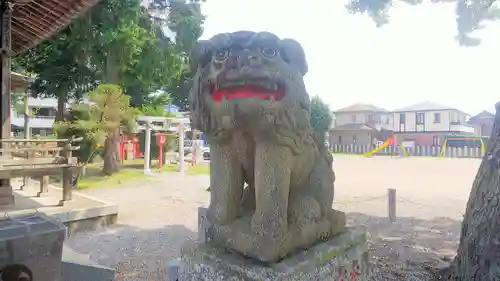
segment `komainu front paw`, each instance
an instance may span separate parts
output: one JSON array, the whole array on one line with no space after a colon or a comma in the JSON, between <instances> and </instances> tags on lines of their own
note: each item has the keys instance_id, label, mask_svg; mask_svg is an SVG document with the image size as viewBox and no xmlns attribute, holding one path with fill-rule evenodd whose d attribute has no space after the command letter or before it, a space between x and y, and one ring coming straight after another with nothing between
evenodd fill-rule
<instances>
[{"instance_id":1,"label":"komainu front paw","mask_svg":"<svg viewBox=\"0 0 500 281\"><path fill-rule=\"evenodd\" d=\"M319 204L317 200L310 196L306 196L302 197L294 197L289 200L288 211L288 220L291 225L296 225L303 226L309 224L314 221L318 220L321 216L321 209Z\"/></svg>"},{"instance_id":2,"label":"komainu front paw","mask_svg":"<svg viewBox=\"0 0 500 281\"><path fill-rule=\"evenodd\" d=\"M265 219L263 215L259 214L255 214L252 216L251 223L251 228L254 232L256 234L260 236L265 236L269 235L269 229L266 229L266 226L269 225L269 222L265 221Z\"/></svg>"}]
</instances>

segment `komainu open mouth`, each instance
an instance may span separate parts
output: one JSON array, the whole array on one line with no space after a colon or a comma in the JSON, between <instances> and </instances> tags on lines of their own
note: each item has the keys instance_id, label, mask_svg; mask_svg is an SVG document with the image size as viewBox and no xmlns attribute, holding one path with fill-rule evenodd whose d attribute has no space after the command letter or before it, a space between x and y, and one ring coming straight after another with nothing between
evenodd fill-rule
<instances>
[{"instance_id":1,"label":"komainu open mouth","mask_svg":"<svg viewBox=\"0 0 500 281\"><path fill-rule=\"evenodd\" d=\"M264 81L239 81L235 82L220 83L218 86L212 85L211 96L214 101L219 102L225 97L229 100L240 98L242 99L249 98L256 98L260 99L269 100L273 99L277 101L281 100L284 96L285 91L283 87L276 83Z\"/></svg>"}]
</instances>

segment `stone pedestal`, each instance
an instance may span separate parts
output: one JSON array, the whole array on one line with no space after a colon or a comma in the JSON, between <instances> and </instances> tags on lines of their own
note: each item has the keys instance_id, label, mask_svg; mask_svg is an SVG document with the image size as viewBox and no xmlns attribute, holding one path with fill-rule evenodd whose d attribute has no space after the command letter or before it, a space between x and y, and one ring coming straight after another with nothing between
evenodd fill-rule
<instances>
[{"instance_id":1,"label":"stone pedestal","mask_svg":"<svg viewBox=\"0 0 500 281\"><path fill-rule=\"evenodd\" d=\"M42 213L32 214L9 218L0 219L0 265L1 275L0 279L5 280L42 280L61 281L61 263L63 244L66 234L66 229L64 225L50 218ZM16 276L16 278L10 279L5 276ZM23 277L27 279L20 279Z\"/></svg>"},{"instance_id":2,"label":"stone pedestal","mask_svg":"<svg viewBox=\"0 0 500 281\"><path fill-rule=\"evenodd\" d=\"M182 262L179 281L300 281L308 280L323 281L343 280L348 281L370 281L371 270L368 262L369 256L366 241L366 231L362 228L348 228L347 232L324 242L319 243L309 249L301 251L279 262L269 266L259 263L252 259L244 257L240 254L226 251L210 244L199 243L182 248L181 258Z\"/></svg>"},{"instance_id":3,"label":"stone pedestal","mask_svg":"<svg viewBox=\"0 0 500 281\"><path fill-rule=\"evenodd\" d=\"M15 200L14 198L12 186L8 185L6 185L2 186L1 183L2 181L0 179L0 206L4 206L13 205L15 204ZM10 180L9 183L10 185Z\"/></svg>"}]
</instances>

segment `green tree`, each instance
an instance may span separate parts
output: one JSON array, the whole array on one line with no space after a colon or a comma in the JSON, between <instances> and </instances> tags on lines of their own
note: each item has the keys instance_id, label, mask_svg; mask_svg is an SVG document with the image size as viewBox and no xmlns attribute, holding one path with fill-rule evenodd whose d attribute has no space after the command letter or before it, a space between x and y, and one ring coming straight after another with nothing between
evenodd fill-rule
<instances>
[{"instance_id":1,"label":"green tree","mask_svg":"<svg viewBox=\"0 0 500 281\"><path fill-rule=\"evenodd\" d=\"M182 58L182 65L180 75L175 77L171 82L165 85L164 90L171 93L172 103L178 106L183 110L188 110L188 94L192 85L192 79L195 73L190 71L188 57L189 53L203 32L203 25L205 18L201 12L201 1L181 1L153 0L150 5L150 9L157 15L163 15L168 14L168 17L154 17L157 21L161 22L163 26L167 27L171 32L175 34L175 44L176 50Z\"/></svg>"},{"instance_id":2,"label":"green tree","mask_svg":"<svg viewBox=\"0 0 500 281\"><path fill-rule=\"evenodd\" d=\"M36 47L25 52L13 59L13 68L27 74L36 74L36 79L31 87L32 95L35 96L57 98L58 102L57 120L62 120L64 115L65 106L70 99L81 99L83 94L94 87L96 83L94 70L86 63L88 60L87 54L82 50L82 44L86 44L86 35L75 31L79 23L75 23L50 39L45 41Z\"/></svg>"},{"instance_id":3,"label":"green tree","mask_svg":"<svg viewBox=\"0 0 500 281\"><path fill-rule=\"evenodd\" d=\"M500 197L500 102L496 106L496 112L494 124L487 148L486 154L482 161L472 186L463 221L459 245L457 250L457 254L450 267L440 270L436 280L471 281L487 281L500 280L500 222L498 218L500 213L500 205L498 201ZM469 37L471 32L482 27L481 22L488 20L495 20L499 18L499 9L494 6L495 0L456 0L457 26L458 33L457 38L460 45L475 46L480 44L480 38ZM351 12L361 12L369 14L379 26L389 22L387 12L391 6L391 0L352 0L347 7ZM421 4L422 0L406 0L411 4Z\"/></svg>"},{"instance_id":4,"label":"green tree","mask_svg":"<svg viewBox=\"0 0 500 281\"><path fill-rule=\"evenodd\" d=\"M331 125L333 118L332 112L327 104L318 96L314 96L311 100L311 111L310 122L312 127L314 131L314 135L318 143L324 144L326 140L326 133L329 129Z\"/></svg>"},{"instance_id":5,"label":"green tree","mask_svg":"<svg viewBox=\"0 0 500 281\"><path fill-rule=\"evenodd\" d=\"M132 131L135 124L135 110L129 106L130 102L130 97L124 94L120 86L109 84L101 84L92 92L88 96L90 102L75 104L71 107L71 114L66 120L56 122L54 128L58 136L62 137L75 136L83 137L82 148L77 155L80 163L85 164L92 160L95 150L99 147L105 146L104 158L117 158L108 162L112 164L118 163L119 156L118 149L108 149L114 146L118 146L120 141L119 136L116 132L121 130L128 131ZM117 164L102 171L106 174L114 173L119 170L119 165Z\"/></svg>"},{"instance_id":6,"label":"green tree","mask_svg":"<svg viewBox=\"0 0 500 281\"><path fill-rule=\"evenodd\" d=\"M162 92L153 94L148 98L148 102L137 109L137 114L148 116L153 116L174 117L178 115L165 111L165 107L171 104L171 98L169 93L165 92Z\"/></svg>"},{"instance_id":7,"label":"green tree","mask_svg":"<svg viewBox=\"0 0 500 281\"><path fill-rule=\"evenodd\" d=\"M83 94L94 88L100 83L119 84L130 98L132 104L138 106L149 105L152 91L171 88L175 100L185 100L187 96L187 89L183 88L179 90L177 85L190 84L190 77L185 74L187 63L187 50L191 48L201 34L203 18L199 5L196 1L153 1L149 8L143 7L140 0L103 0L91 9L89 13L76 21L56 36L35 48L24 53L14 59L14 67L38 75L33 87L33 93L37 96L56 97L58 101L58 120L63 120L64 106L70 99L78 100L82 98ZM114 157L105 157L104 169L110 174L119 163L108 163L115 160ZM174 41L162 32L165 27L171 28L176 35ZM113 145L106 150L115 149ZM115 138L119 136L108 136Z\"/></svg>"},{"instance_id":8,"label":"green tree","mask_svg":"<svg viewBox=\"0 0 500 281\"><path fill-rule=\"evenodd\" d=\"M310 122L314 130L318 132L327 132L329 129L333 120L332 110L331 112L329 105L324 102L319 96L314 96L311 100L311 115Z\"/></svg>"}]
</instances>

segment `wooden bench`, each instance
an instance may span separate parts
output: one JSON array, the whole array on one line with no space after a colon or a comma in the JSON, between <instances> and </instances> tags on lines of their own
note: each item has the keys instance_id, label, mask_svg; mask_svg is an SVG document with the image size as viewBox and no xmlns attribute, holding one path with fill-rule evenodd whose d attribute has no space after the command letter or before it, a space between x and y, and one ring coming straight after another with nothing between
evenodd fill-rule
<instances>
[{"instance_id":1,"label":"wooden bench","mask_svg":"<svg viewBox=\"0 0 500 281\"><path fill-rule=\"evenodd\" d=\"M29 177L34 178L40 178L40 190L37 194L39 197L48 191L48 176L55 175L62 175L61 180L61 184L63 191L59 206L63 206L64 202L72 199L73 175L79 173L82 168L78 163L77 158L72 156L72 152L81 148L72 144L82 141L82 138L73 138L71 139L1 139L2 147L8 147L0 149L2 155L0 158L0 179L7 179L23 177L26 179ZM52 142L52 145L45 145ZM25 185L27 184L27 180L25 180Z\"/></svg>"}]
</instances>

